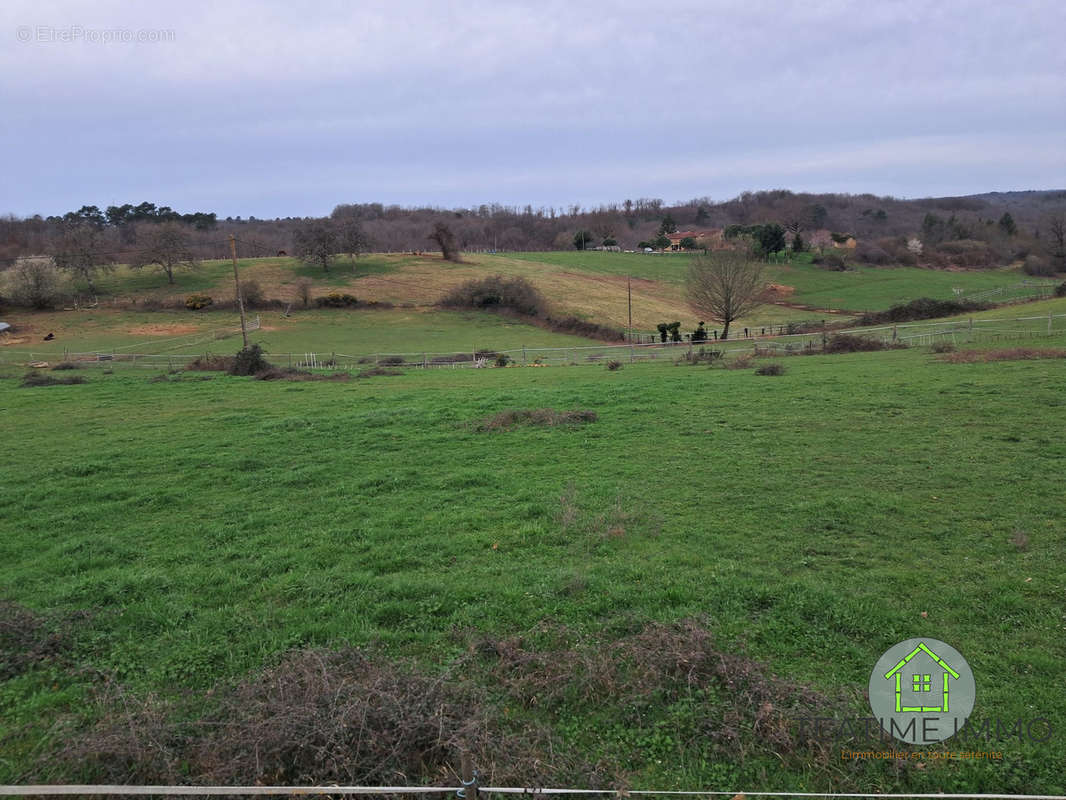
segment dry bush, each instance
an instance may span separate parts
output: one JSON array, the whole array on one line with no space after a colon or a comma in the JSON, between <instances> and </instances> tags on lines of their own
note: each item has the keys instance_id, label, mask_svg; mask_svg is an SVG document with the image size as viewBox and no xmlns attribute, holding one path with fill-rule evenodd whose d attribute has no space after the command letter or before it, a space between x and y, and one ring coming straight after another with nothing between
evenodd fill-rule
<instances>
[{"instance_id":1,"label":"dry bush","mask_svg":"<svg viewBox=\"0 0 1066 800\"><path fill-rule=\"evenodd\" d=\"M484 278L467 281L451 290L440 299L439 305L446 308L466 308L510 311L518 314L535 317L543 316L547 308L546 301L539 291L525 278L497 275Z\"/></svg>"},{"instance_id":2,"label":"dry bush","mask_svg":"<svg viewBox=\"0 0 1066 800\"><path fill-rule=\"evenodd\" d=\"M950 363L966 363L1022 360L1066 358L1066 349L1058 348L1007 348L994 350L965 350L947 354L940 360Z\"/></svg>"},{"instance_id":3,"label":"dry bush","mask_svg":"<svg viewBox=\"0 0 1066 800\"><path fill-rule=\"evenodd\" d=\"M954 343L946 341L938 341L931 346L932 352L941 354L944 353L951 353L956 351L956 347Z\"/></svg>"},{"instance_id":4,"label":"dry bush","mask_svg":"<svg viewBox=\"0 0 1066 800\"><path fill-rule=\"evenodd\" d=\"M474 430L483 431L508 430L521 426L542 426L547 427L570 426L594 422L599 418L595 411L587 410L557 411L551 408L517 409L506 410L473 422Z\"/></svg>"},{"instance_id":5,"label":"dry bush","mask_svg":"<svg viewBox=\"0 0 1066 800\"><path fill-rule=\"evenodd\" d=\"M80 375L76 375L60 377L56 377L46 373L35 370L28 372L24 375L20 386L25 388L50 386L57 385L66 385L83 384L87 382L86 378Z\"/></svg>"},{"instance_id":6,"label":"dry bush","mask_svg":"<svg viewBox=\"0 0 1066 800\"><path fill-rule=\"evenodd\" d=\"M71 619L62 619L57 622L16 603L0 600L0 681L4 681L21 674L37 665L53 664L62 659L72 646L71 633ZM80 613L77 618L84 618Z\"/></svg>"},{"instance_id":7,"label":"dry bush","mask_svg":"<svg viewBox=\"0 0 1066 800\"><path fill-rule=\"evenodd\" d=\"M612 359L606 362L606 366L607 370L612 371L616 371L622 369L623 365L620 361Z\"/></svg>"},{"instance_id":8,"label":"dry bush","mask_svg":"<svg viewBox=\"0 0 1066 800\"><path fill-rule=\"evenodd\" d=\"M809 743L798 741L789 728L790 717L812 716L828 706L828 700L811 688L777 678L763 665L741 654L716 648L711 631L700 621L689 619L672 624L650 623L639 632L610 643L590 640L571 645L568 630L546 626L536 632L538 639L556 639L557 649L532 650L521 638L497 639L482 637L475 645L476 651L495 660L490 666L492 679L516 701L528 707L560 708L570 705L627 709L634 717L630 722L641 725L642 710L651 704L667 705L689 695L694 690L707 690L722 698L720 704L708 705L700 723L702 738L735 757L751 746L777 753L789 753Z\"/></svg>"},{"instance_id":9,"label":"dry bush","mask_svg":"<svg viewBox=\"0 0 1066 800\"><path fill-rule=\"evenodd\" d=\"M947 317L992 308L992 304L967 300L940 300L929 298L920 298L904 304L899 304L880 312L868 312L859 319L860 325L876 325Z\"/></svg>"},{"instance_id":10,"label":"dry bush","mask_svg":"<svg viewBox=\"0 0 1066 800\"><path fill-rule=\"evenodd\" d=\"M390 369L379 367L375 367L360 371L356 376L358 378L366 378L382 376L397 376L405 374L402 371L394 369Z\"/></svg>"},{"instance_id":11,"label":"dry bush","mask_svg":"<svg viewBox=\"0 0 1066 800\"><path fill-rule=\"evenodd\" d=\"M80 365L76 363L67 361L63 361L58 363L50 368L54 371L58 371L79 369Z\"/></svg>"},{"instance_id":12,"label":"dry bush","mask_svg":"<svg viewBox=\"0 0 1066 800\"><path fill-rule=\"evenodd\" d=\"M544 321L547 328L555 332L564 333L606 341L622 341L625 337L624 331L617 328L585 320L575 316L557 317L548 316Z\"/></svg>"},{"instance_id":13,"label":"dry bush","mask_svg":"<svg viewBox=\"0 0 1066 800\"><path fill-rule=\"evenodd\" d=\"M904 349L906 345L899 343L887 343L871 337L848 334L835 334L827 340L822 352L834 354L842 353L879 351L893 349Z\"/></svg>"},{"instance_id":14,"label":"dry bush","mask_svg":"<svg viewBox=\"0 0 1066 800\"><path fill-rule=\"evenodd\" d=\"M754 354L743 353L726 362L726 367L730 369L746 369L750 367L754 360Z\"/></svg>"},{"instance_id":15,"label":"dry bush","mask_svg":"<svg viewBox=\"0 0 1066 800\"><path fill-rule=\"evenodd\" d=\"M47 755L49 767L65 775L74 772L108 783L217 785L222 784L377 784L456 783L457 752L468 750L486 782L536 785L591 776L592 786L605 784L592 765L579 762L537 724L505 727L505 715L488 706L484 692L453 675L429 676L406 664L371 658L356 649L338 651L306 650L290 653L278 665L235 685L217 685L203 697L135 698L114 683L97 696L99 722L87 729L76 730L56 739L56 751Z\"/></svg>"},{"instance_id":16,"label":"dry bush","mask_svg":"<svg viewBox=\"0 0 1066 800\"><path fill-rule=\"evenodd\" d=\"M758 367L755 371L755 375L766 376L782 376L785 372L785 367L778 363L770 363Z\"/></svg>"},{"instance_id":17,"label":"dry bush","mask_svg":"<svg viewBox=\"0 0 1066 800\"><path fill-rule=\"evenodd\" d=\"M1015 529L1012 534L1010 542L1018 552L1024 552L1028 551L1030 542L1028 534L1023 529Z\"/></svg>"},{"instance_id":18,"label":"dry bush","mask_svg":"<svg viewBox=\"0 0 1066 800\"><path fill-rule=\"evenodd\" d=\"M289 381L323 381L342 382L350 380L351 376L348 372L334 372L326 374L309 372L292 368L281 368L272 366L255 374L255 380L270 381L280 380Z\"/></svg>"},{"instance_id":19,"label":"dry bush","mask_svg":"<svg viewBox=\"0 0 1066 800\"><path fill-rule=\"evenodd\" d=\"M188 363L185 368L188 370L201 371L221 371L228 372L233 369L236 359L232 356L225 356L210 354L205 354Z\"/></svg>"}]
</instances>

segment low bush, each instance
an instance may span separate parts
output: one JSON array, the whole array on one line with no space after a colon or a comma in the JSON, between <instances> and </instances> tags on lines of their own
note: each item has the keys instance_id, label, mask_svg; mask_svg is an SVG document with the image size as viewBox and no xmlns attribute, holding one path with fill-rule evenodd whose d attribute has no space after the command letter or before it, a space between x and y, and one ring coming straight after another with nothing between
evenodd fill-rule
<instances>
[{"instance_id":1,"label":"low bush","mask_svg":"<svg viewBox=\"0 0 1066 800\"><path fill-rule=\"evenodd\" d=\"M995 254L987 242L969 239L942 242L937 247L935 253L946 259L949 264L953 266L976 268L995 266L997 259Z\"/></svg>"},{"instance_id":2,"label":"low bush","mask_svg":"<svg viewBox=\"0 0 1066 800\"><path fill-rule=\"evenodd\" d=\"M616 371L622 369L623 365L620 361L612 359L606 362L606 366L607 370L612 371Z\"/></svg>"},{"instance_id":3,"label":"low bush","mask_svg":"<svg viewBox=\"0 0 1066 800\"><path fill-rule=\"evenodd\" d=\"M25 388L59 385L66 385L83 384L87 382L85 377L80 375L57 377L44 372L36 371L30 371L24 375L20 386Z\"/></svg>"},{"instance_id":4,"label":"low bush","mask_svg":"<svg viewBox=\"0 0 1066 800\"><path fill-rule=\"evenodd\" d=\"M755 375L766 376L782 376L785 372L785 368L783 365L776 363L772 363L768 364L762 365L755 369Z\"/></svg>"},{"instance_id":5,"label":"low bush","mask_svg":"<svg viewBox=\"0 0 1066 800\"><path fill-rule=\"evenodd\" d=\"M904 344L898 343L892 344L871 337L848 334L835 334L826 341L823 352L831 354L857 352L869 352L905 348Z\"/></svg>"},{"instance_id":6,"label":"low bush","mask_svg":"<svg viewBox=\"0 0 1066 800\"><path fill-rule=\"evenodd\" d=\"M358 301L356 297L347 293L342 293L334 291L315 299L316 306L320 308L339 308L352 307L358 305Z\"/></svg>"},{"instance_id":7,"label":"low bush","mask_svg":"<svg viewBox=\"0 0 1066 800\"><path fill-rule=\"evenodd\" d=\"M313 373L293 368L270 367L255 374L255 380L270 381L278 380L291 381L320 381L343 382L350 380L351 375L345 371L326 373Z\"/></svg>"},{"instance_id":8,"label":"low bush","mask_svg":"<svg viewBox=\"0 0 1066 800\"><path fill-rule=\"evenodd\" d=\"M477 420L473 424L474 429L480 431L508 430L521 426L541 426L548 427L581 425L597 421L598 417L595 411L587 410L557 411L551 408L508 410Z\"/></svg>"},{"instance_id":9,"label":"low bush","mask_svg":"<svg viewBox=\"0 0 1066 800\"><path fill-rule=\"evenodd\" d=\"M405 362L404 356L394 355L389 355L387 356L382 356L377 359L377 364L381 366L403 366Z\"/></svg>"},{"instance_id":10,"label":"low bush","mask_svg":"<svg viewBox=\"0 0 1066 800\"><path fill-rule=\"evenodd\" d=\"M229 371L233 368L235 361L234 357L209 354L205 354L198 357L186 365L186 369L197 371Z\"/></svg>"},{"instance_id":11,"label":"low bush","mask_svg":"<svg viewBox=\"0 0 1066 800\"><path fill-rule=\"evenodd\" d=\"M1061 359L1066 358L1066 349L1058 348L1005 348L992 350L966 350L946 354L941 360L951 364L968 363L1043 359Z\"/></svg>"},{"instance_id":12,"label":"low bush","mask_svg":"<svg viewBox=\"0 0 1066 800\"><path fill-rule=\"evenodd\" d=\"M1066 297L1066 280L1055 288L1054 293L1055 297Z\"/></svg>"},{"instance_id":13,"label":"low bush","mask_svg":"<svg viewBox=\"0 0 1066 800\"><path fill-rule=\"evenodd\" d=\"M547 304L543 296L529 281L522 277L507 277L500 274L481 279L469 280L451 290L440 299L438 305L447 308L466 308L510 311L519 314L534 317L541 317L546 313Z\"/></svg>"},{"instance_id":14,"label":"low bush","mask_svg":"<svg viewBox=\"0 0 1066 800\"><path fill-rule=\"evenodd\" d=\"M253 344L240 350L234 357L233 363L228 371L230 375L241 376L251 376L268 369L271 365L264 358L262 349L259 344Z\"/></svg>"},{"instance_id":15,"label":"low bush","mask_svg":"<svg viewBox=\"0 0 1066 800\"><path fill-rule=\"evenodd\" d=\"M63 277L55 265L53 259L42 257L27 257L18 259L5 275L5 293L14 304L41 310L53 308L64 300L64 295L60 288L63 283Z\"/></svg>"},{"instance_id":16,"label":"low bush","mask_svg":"<svg viewBox=\"0 0 1066 800\"><path fill-rule=\"evenodd\" d=\"M54 371L73 370L79 368L79 365L73 362L63 361L58 363L50 368Z\"/></svg>"},{"instance_id":17,"label":"low bush","mask_svg":"<svg viewBox=\"0 0 1066 800\"><path fill-rule=\"evenodd\" d=\"M992 308L992 304L967 300L941 300L930 298L920 298L904 304L898 304L884 311L866 313L859 320L860 325L877 325L929 319L951 316Z\"/></svg>"},{"instance_id":18,"label":"low bush","mask_svg":"<svg viewBox=\"0 0 1066 800\"><path fill-rule=\"evenodd\" d=\"M606 341L621 341L625 339L624 330L586 320L573 316L564 317L548 317L544 320L548 328L555 332L571 334Z\"/></svg>"},{"instance_id":19,"label":"low bush","mask_svg":"<svg viewBox=\"0 0 1066 800\"><path fill-rule=\"evenodd\" d=\"M361 370L356 376L358 378L366 378L382 376L399 376L405 374L399 370L377 367Z\"/></svg>"},{"instance_id":20,"label":"low bush","mask_svg":"<svg viewBox=\"0 0 1066 800\"><path fill-rule=\"evenodd\" d=\"M955 352L956 348L952 342L944 341L938 341L933 344L931 348L932 352L937 353L950 353Z\"/></svg>"},{"instance_id":21,"label":"low bush","mask_svg":"<svg viewBox=\"0 0 1066 800\"><path fill-rule=\"evenodd\" d=\"M1024 258L1023 269L1026 275L1041 277L1051 277L1057 274L1055 266L1043 258L1034 254L1030 254Z\"/></svg>"},{"instance_id":22,"label":"low bush","mask_svg":"<svg viewBox=\"0 0 1066 800\"><path fill-rule=\"evenodd\" d=\"M845 271L849 268L847 260L843 254L833 251L827 251L827 252L816 254L812 257L812 263L831 271Z\"/></svg>"},{"instance_id":23,"label":"low bush","mask_svg":"<svg viewBox=\"0 0 1066 800\"><path fill-rule=\"evenodd\" d=\"M713 365L722 361L724 357L724 351L701 347L690 352L683 353L675 363L683 365Z\"/></svg>"},{"instance_id":24,"label":"low bush","mask_svg":"<svg viewBox=\"0 0 1066 800\"><path fill-rule=\"evenodd\" d=\"M209 296L201 294L189 294L185 300L185 307L190 310L201 310L209 306L213 305L213 298Z\"/></svg>"},{"instance_id":25,"label":"low bush","mask_svg":"<svg viewBox=\"0 0 1066 800\"><path fill-rule=\"evenodd\" d=\"M496 356L494 363L496 367L506 367L511 361L510 357L503 353L501 353Z\"/></svg>"}]
</instances>

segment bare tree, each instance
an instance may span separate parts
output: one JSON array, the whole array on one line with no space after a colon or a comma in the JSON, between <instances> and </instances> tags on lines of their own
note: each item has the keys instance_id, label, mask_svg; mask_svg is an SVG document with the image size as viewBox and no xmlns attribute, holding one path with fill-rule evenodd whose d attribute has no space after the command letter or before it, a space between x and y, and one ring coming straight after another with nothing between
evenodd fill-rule
<instances>
[{"instance_id":1,"label":"bare tree","mask_svg":"<svg viewBox=\"0 0 1066 800\"><path fill-rule=\"evenodd\" d=\"M699 315L723 324L721 339L728 339L730 323L762 305L760 296L765 287L760 264L751 260L748 253L730 250L707 253L696 256L690 264L686 287L686 298L691 308Z\"/></svg>"},{"instance_id":2,"label":"bare tree","mask_svg":"<svg viewBox=\"0 0 1066 800\"><path fill-rule=\"evenodd\" d=\"M1066 270L1066 215L1059 213L1049 217L1047 222L1050 239L1048 250L1053 261L1059 270Z\"/></svg>"},{"instance_id":3,"label":"bare tree","mask_svg":"<svg viewBox=\"0 0 1066 800\"><path fill-rule=\"evenodd\" d=\"M441 222L436 222L432 232L428 238L436 243L441 250L444 259L458 263L462 261L455 235L445 223Z\"/></svg>"},{"instance_id":4,"label":"bare tree","mask_svg":"<svg viewBox=\"0 0 1066 800\"><path fill-rule=\"evenodd\" d=\"M70 273L73 277L85 280L91 292L96 293L93 277L98 271L114 269L110 254L105 251L105 241L103 231L95 224L71 222L63 224L58 237L53 246L53 256L56 266Z\"/></svg>"},{"instance_id":5,"label":"bare tree","mask_svg":"<svg viewBox=\"0 0 1066 800\"><path fill-rule=\"evenodd\" d=\"M174 270L178 268L194 269L199 262L190 245L189 233L184 227L176 223L167 223L153 227L145 238L145 246L130 263L132 269L139 269L149 266L156 266L166 274L170 285L174 284Z\"/></svg>"},{"instance_id":6,"label":"bare tree","mask_svg":"<svg viewBox=\"0 0 1066 800\"><path fill-rule=\"evenodd\" d=\"M293 250L295 255L306 263L321 266L325 272L329 272L329 267L340 247L340 239L337 228L330 219L313 219L302 222L293 232Z\"/></svg>"},{"instance_id":7,"label":"bare tree","mask_svg":"<svg viewBox=\"0 0 1066 800\"><path fill-rule=\"evenodd\" d=\"M361 253L368 252L370 248L370 242L361 225L357 219L349 217L340 222L339 241L341 252L348 253L350 260L355 260Z\"/></svg>"}]
</instances>

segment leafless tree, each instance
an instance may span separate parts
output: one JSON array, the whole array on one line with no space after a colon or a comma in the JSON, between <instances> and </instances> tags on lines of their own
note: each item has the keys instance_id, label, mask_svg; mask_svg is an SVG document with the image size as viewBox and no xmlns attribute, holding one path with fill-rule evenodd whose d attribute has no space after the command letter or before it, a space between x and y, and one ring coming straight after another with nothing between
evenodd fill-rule
<instances>
[{"instance_id":1,"label":"leafless tree","mask_svg":"<svg viewBox=\"0 0 1066 800\"><path fill-rule=\"evenodd\" d=\"M103 231L98 227L89 223L71 223L62 225L53 247L53 257L56 265L61 269L70 273L73 278L85 280L91 292L95 295L96 289L93 278L98 271L114 269L111 255L107 253Z\"/></svg>"},{"instance_id":2,"label":"leafless tree","mask_svg":"<svg viewBox=\"0 0 1066 800\"><path fill-rule=\"evenodd\" d=\"M723 327L721 339L728 339L730 323L762 305L760 296L765 287L760 263L751 260L746 252L729 250L706 253L696 256L691 263L687 277L686 298L691 308L700 316L721 323Z\"/></svg>"},{"instance_id":3,"label":"leafless tree","mask_svg":"<svg viewBox=\"0 0 1066 800\"><path fill-rule=\"evenodd\" d=\"M456 238L454 234L448 226L442 222L435 222L432 233L427 237L436 243L441 250L444 259L458 263L462 261Z\"/></svg>"},{"instance_id":4,"label":"leafless tree","mask_svg":"<svg viewBox=\"0 0 1066 800\"><path fill-rule=\"evenodd\" d=\"M295 255L306 263L322 267L325 272L329 272L329 267L340 247L340 239L336 225L330 219L313 219L302 222L293 232L293 251Z\"/></svg>"},{"instance_id":5,"label":"leafless tree","mask_svg":"<svg viewBox=\"0 0 1066 800\"><path fill-rule=\"evenodd\" d=\"M1066 215L1059 213L1049 217L1047 221L1047 227L1050 239L1049 244L1049 254L1059 270L1066 270Z\"/></svg>"},{"instance_id":6,"label":"leafless tree","mask_svg":"<svg viewBox=\"0 0 1066 800\"><path fill-rule=\"evenodd\" d=\"M170 285L174 285L174 270L180 268L193 269L199 264L198 260L190 245L190 236L188 230L178 223L166 223L153 226L144 238L144 246L131 262L131 268L140 269L149 266L156 266L166 274Z\"/></svg>"},{"instance_id":7,"label":"leafless tree","mask_svg":"<svg viewBox=\"0 0 1066 800\"><path fill-rule=\"evenodd\" d=\"M341 252L348 253L350 259L354 260L362 253L369 251L370 247L370 242L361 225L356 218L349 217L342 220L339 224L339 243Z\"/></svg>"}]
</instances>

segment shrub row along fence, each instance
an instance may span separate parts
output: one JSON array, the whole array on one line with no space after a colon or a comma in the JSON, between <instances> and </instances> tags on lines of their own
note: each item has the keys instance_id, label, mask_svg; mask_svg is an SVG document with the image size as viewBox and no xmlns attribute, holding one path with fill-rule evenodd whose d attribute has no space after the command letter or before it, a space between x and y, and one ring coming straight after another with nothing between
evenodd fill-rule
<instances>
[{"instance_id":1,"label":"shrub row along fence","mask_svg":"<svg viewBox=\"0 0 1066 800\"><path fill-rule=\"evenodd\" d=\"M355 354L338 352L268 353L266 359L279 366L309 369L359 369L369 365L380 366L453 369L504 366L541 366L620 361L670 361L703 349L718 351L723 355L757 352L761 355L788 354L821 349L832 334L844 333L873 338L883 342L917 345L931 345L945 340L955 344L1033 339L1066 334L1066 313L1027 317L955 320L944 322L925 321L876 327L769 336L759 336L704 342L631 343L565 347L526 347L502 350L478 348L463 352L406 352ZM0 348L0 363L54 362L62 360L88 366L121 364L141 367L174 369L183 367L205 354L156 353L152 354L122 352L119 348L107 353L94 352L58 354L8 350Z\"/></svg>"}]
</instances>

